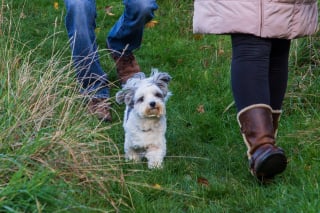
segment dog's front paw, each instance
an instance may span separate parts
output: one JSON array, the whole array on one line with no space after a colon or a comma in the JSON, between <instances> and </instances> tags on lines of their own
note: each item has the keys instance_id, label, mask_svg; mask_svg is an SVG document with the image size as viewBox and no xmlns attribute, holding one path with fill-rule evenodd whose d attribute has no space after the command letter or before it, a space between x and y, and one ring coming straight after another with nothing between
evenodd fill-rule
<instances>
[{"instance_id":1,"label":"dog's front paw","mask_svg":"<svg viewBox=\"0 0 320 213\"><path fill-rule=\"evenodd\" d=\"M151 169L162 169L163 167L162 161L148 161L148 168Z\"/></svg>"},{"instance_id":2,"label":"dog's front paw","mask_svg":"<svg viewBox=\"0 0 320 213\"><path fill-rule=\"evenodd\" d=\"M128 151L125 155L126 160L129 161L139 162L141 159L140 155L134 151L130 150L131 151Z\"/></svg>"}]
</instances>

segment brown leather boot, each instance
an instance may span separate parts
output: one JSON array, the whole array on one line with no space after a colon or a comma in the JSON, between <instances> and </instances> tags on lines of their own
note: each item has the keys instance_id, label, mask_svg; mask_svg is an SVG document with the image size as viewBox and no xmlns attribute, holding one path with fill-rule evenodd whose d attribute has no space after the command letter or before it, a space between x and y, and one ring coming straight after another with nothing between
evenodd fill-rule
<instances>
[{"instance_id":1,"label":"brown leather boot","mask_svg":"<svg viewBox=\"0 0 320 213\"><path fill-rule=\"evenodd\" d=\"M270 106L263 104L256 104L245 108L239 112L237 118L240 126L244 141L246 143L248 150L247 154L248 156L251 173L255 176L260 180L264 180L273 178L277 174L281 173L285 170L287 163L287 159L283 150L275 145L275 130L273 126L273 121L272 112Z\"/></svg>"},{"instance_id":2,"label":"brown leather boot","mask_svg":"<svg viewBox=\"0 0 320 213\"><path fill-rule=\"evenodd\" d=\"M122 55L118 56L114 54L111 54L111 55L114 60L116 64L116 68L118 76L118 78L120 81L122 85L126 83L126 81L136 73L140 72L140 68L133 54L132 53L128 55Z\"/></svg>"},{"instance_id":3,"label":"brown leather boot","mask_svg":"<svg viewBox=\"0 0 320 213\"><path fill-rule=\"evenodd\" d=\"M93 98L89 100L88 105L88 112L94 115L99 119L104 121L109 122L112 120L110 109L110 104L108 101L108 99L102 98Z\"/></svg>"}]
</instances>

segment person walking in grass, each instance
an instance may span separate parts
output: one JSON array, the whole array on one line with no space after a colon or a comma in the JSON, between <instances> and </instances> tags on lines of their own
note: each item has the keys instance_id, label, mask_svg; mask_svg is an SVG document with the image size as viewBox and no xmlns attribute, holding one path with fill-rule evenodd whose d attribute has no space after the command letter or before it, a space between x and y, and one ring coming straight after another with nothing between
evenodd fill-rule
<instances>
[{"instance_id":1,"label":"person walking in grass","mask_svg":"<svg viewBox=\"0 0 320 213\"><path fill-rule=\"evenodd\" d=\"M194 5L193 28L194 33L209 34L230 34L232 45L231 80L232 90L237 111L237 118L244 141L248 149L247 153L251 173L262 181L271 179L285 170L287 165L287 158L283 149L276 145L276 139L283 102L287 86L288 74L288 62L291 39L311 35L315 33L317 29L318 15L317 0L271 0L241 1L213 0L209 1L195 0Z\"/></svg>"},{"instance_id":2,"label":"person walking in grass","mask_svg":"<svg viewBox=\"0 0 320 213\"><path fill-rule=\"evenodd\" d=\"M76 72L77 79L81 86L81 93L85 96L89 97L88 108L89 112L96 115L100 119L106 121L111 121L110 103L108 101L110 94L109 95L108 79L106 74L100 65L95 33L96 21L96 0L64 0L66 8L65 24L70 41L72 56ZM134 73L140 72L140 68L133 54L134 50L140 47L145 24L154 18L154 12L158 7L155 0L123 0L124 6L124 11L122 15L111 29L107 37L106 44L116 65L117 74L121 84L125 84L126 80L131 77Z\"/></svg>"}]
</instances>

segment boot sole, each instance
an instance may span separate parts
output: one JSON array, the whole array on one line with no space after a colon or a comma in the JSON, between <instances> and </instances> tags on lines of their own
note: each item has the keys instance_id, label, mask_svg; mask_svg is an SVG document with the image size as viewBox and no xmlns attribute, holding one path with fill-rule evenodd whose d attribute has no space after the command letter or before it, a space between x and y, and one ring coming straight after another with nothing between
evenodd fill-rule
<instances>
[{"instance_id":1,"label":"boot sole","mask_svg":"<svg viewBox=\"0 0 320 213\"><path fill-rule=\"evenodd\" d=\"M280 152L271 153L267 153L260 159L260 163L256 162L258 163L255 170L255 174L258 178L259 179L263 178L264 179L271 179L276 175L281 173L286 169L287 163L287 159L283 152L279 151Z\"/></svg>"}]
</instances>

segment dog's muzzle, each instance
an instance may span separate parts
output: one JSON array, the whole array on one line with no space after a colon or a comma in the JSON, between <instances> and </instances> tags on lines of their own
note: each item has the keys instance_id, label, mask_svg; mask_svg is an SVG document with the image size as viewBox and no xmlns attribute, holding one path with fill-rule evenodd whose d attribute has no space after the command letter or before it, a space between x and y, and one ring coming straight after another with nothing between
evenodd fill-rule
<instances>
[{"instance_id":1,"label":"dog's muzzle","mask_svg":"<svg viewBox=\"0 0 320 213\"><path fill-rule=\"evenodd\" d=\"M148 117L159 117L163 115L163 107L162 107L159 105L154 101L153 101L149 103L149 107L147 109L145 113L147 116Z\"/></svg>"}]
</instances>

